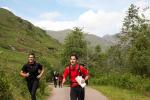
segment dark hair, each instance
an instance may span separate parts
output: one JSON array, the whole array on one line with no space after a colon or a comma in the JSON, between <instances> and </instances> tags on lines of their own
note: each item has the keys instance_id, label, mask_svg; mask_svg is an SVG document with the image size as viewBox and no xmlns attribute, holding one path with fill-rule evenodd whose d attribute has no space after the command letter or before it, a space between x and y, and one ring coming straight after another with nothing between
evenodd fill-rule
<instances>
[{"instance_id":1,"label":"dark hair","mask_svg":"<svg viewBox=\"0 0 150 100\"><path fill-rule=\"evenodd\" d=\"M75 57L78 61L78 55L76 53L72 53L70 56L71 59L72 56L76 56Z\"/></svg>"},{"instance_id":2,"label":"dark hair","mask_svg":"<svg viewBox=\"0 0 150 100\"><path fill-rule=\"evenodd\" d=\"M28 56L33 55L34 59L35 58L35 54L33 53L29 53Z\"/></svg>"}]
</instances>

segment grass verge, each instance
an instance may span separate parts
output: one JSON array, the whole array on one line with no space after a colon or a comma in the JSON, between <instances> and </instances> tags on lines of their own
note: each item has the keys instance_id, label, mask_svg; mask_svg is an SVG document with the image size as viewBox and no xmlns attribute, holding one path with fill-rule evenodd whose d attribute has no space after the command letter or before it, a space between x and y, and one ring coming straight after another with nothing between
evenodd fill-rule
<instances>
[{"instance_id":1,"label":"grass verge","mask_svg":"<svg viewBox=\"0 0 150 100\"><path fill-rule=\"evenodd\" d=\"M128 90L126 89L121 89L116 87L108 86L93 86L91 87L99 91L105 95L109 100L150 100L150 96L147 96L143 94L139 91Z\"/></svg>"}]
</instances>

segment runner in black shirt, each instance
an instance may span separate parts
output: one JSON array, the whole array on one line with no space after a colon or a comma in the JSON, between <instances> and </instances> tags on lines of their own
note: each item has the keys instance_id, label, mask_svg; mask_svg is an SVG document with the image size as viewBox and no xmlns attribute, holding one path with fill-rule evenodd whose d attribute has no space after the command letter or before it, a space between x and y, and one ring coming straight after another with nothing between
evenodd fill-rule
<instances>
[{"instance_id":1,"label":"runner in black shirt","mask_svg":"<svg viewBox=\"0 0 150 100\"><path fill-rule=\"evenodd\" d=\"M31 52L28 56L28 63L23 66L21 71L20 74L22 76L26 78L28 89L31 95L32 100L36 100L36 95L35 97L36 91L37 89L39 84L39 80L41 77L44 71L43 67L39 62L38 64L35 60L35 55L32 53Z\"/></svg>"}]
</instances>

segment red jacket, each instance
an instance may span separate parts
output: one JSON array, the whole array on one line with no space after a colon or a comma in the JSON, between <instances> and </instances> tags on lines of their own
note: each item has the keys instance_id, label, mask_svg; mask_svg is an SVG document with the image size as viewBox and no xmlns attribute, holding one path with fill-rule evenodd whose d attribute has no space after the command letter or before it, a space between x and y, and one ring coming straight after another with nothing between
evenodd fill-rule
<instances>
[{"instance_id":1,"label":"red jacket","mask_svg":"<svg viewBox=\"0 0 150 100\"><path fill-rule=\"evenodd\" d=\"M71 81L71 85L69 86L73 87L78 86L78 84L76 80L75 81L76 76L78 76L81 72L84 77L88 76L88 74L89 74L87 69L80 65L80 72L78 71L79 65L80 64L77 64L73 67L74 66L70 65L70 75L69 72L69 67L68 65L64 71L63 75L63 79L64 77L66 80L67 76L71 75L70 76L71 80L69 81Z\"/></svg>"}]
</instances>

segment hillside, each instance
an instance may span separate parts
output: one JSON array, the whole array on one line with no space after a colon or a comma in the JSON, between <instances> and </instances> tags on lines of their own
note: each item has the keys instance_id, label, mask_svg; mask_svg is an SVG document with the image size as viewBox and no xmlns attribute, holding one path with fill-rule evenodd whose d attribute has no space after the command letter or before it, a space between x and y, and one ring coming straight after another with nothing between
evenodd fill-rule
<instances>
[{"instance_id":1,"label":"hillside","mask_svg":"<svg viewBox=\"0 0 150 100\"><path fill-rule=\"evenodd\" d=\"M4 81L0 79L0 83L6 82L3 84L5 88L5 86L7 82L8 93L9 91L12 96L11 100L28 100L30 96L26 96L30 94L24 94L28 92L27 91L26 84L19 75L19 73L21 69L23 64L27 62L27 56L28 52L32 51L35 52L38 61L39 61L45 66L45 70L50 68L53 67L57 67L59 63L58 64L59 54L59 50L60 46L61 46L59 42L48 35L47 35L45 31L35 26L29 22L19 17L18 17L11 12L5 9L1 8L0 9L0 72L4 72L4 76L2 73L2 75L6 81ZM38 95L42 95L39 93L38 91ZM0 94L1 96L1 91Z\"/></svg>"},{"instance_id":2,"label":"hillside","mask_svg":"<svg viewBox=\"0 0 150 100\"><path fill-rule=\"evenodd\" d=\"M47 35L45 31L39 28L34 26L34 25L27 21L22 19L21 18L16 16L12 13L11 12L6 10L2 8L0 10L0 20L1 18L0 25L0 47L1 49L10 50L21 53L28 53L26 52L32 51L36 52L38 54L42 55L51 56L55 55L59 49L60 45L57 40L54 39L48 35Z\"/></svg>"},{"instance_id":3,"label":"hillside","mask_svg":"<svg viewBox=\"0 0 150 100\"><path fill-rule=\"evenodd\" d=\"M15 47L13 48L18 51L22 51L24 52L32 49L33 50L37 51L37 52L42 49L43 52L48 52L49 50L47 49L55 49L59 46L58 42L46 34L45 35L45 31L44 31L39 28L34 26L29 22L22 19L16 16L10 12L5 10L6 9L0 9L0 20L1 18L0 25L0 42L0 46L3 48L7 49L11 49L11 47ZM40 45L40 49L39 47Z\"/></svg>"},{"instance_id":4,"label":"hillside","mask_svg":"<svg viewBox=\"0 0 150 100\"><path fill-rule=\"evenodd\" d=\"M56 39L61 43L63 43L65 39L65 37L69 34L71 30L67 29L69 30L56 31L49 30L45 31L47 32L47 34Z\"/></svg>"},{"instance_id":5,"label":"hillside","mask_svg":"<svg viewBox=\"0 0 150 100\"><path fill-rule=\"evenodd\" d=\"M117 43L118 39L117 39L116 35L107 35L103 37L99 37L95 35L91 34L84 34L86 40L90 42L88 43L92 46L100 45L102 48L104 50L113 45ZM56 39L61 43L63 43L65 39L65 37L69 34L71 30L67 29L69 30L55 31L53 31L47 30L47 34Z\"/></svg>"}]
</instances>

